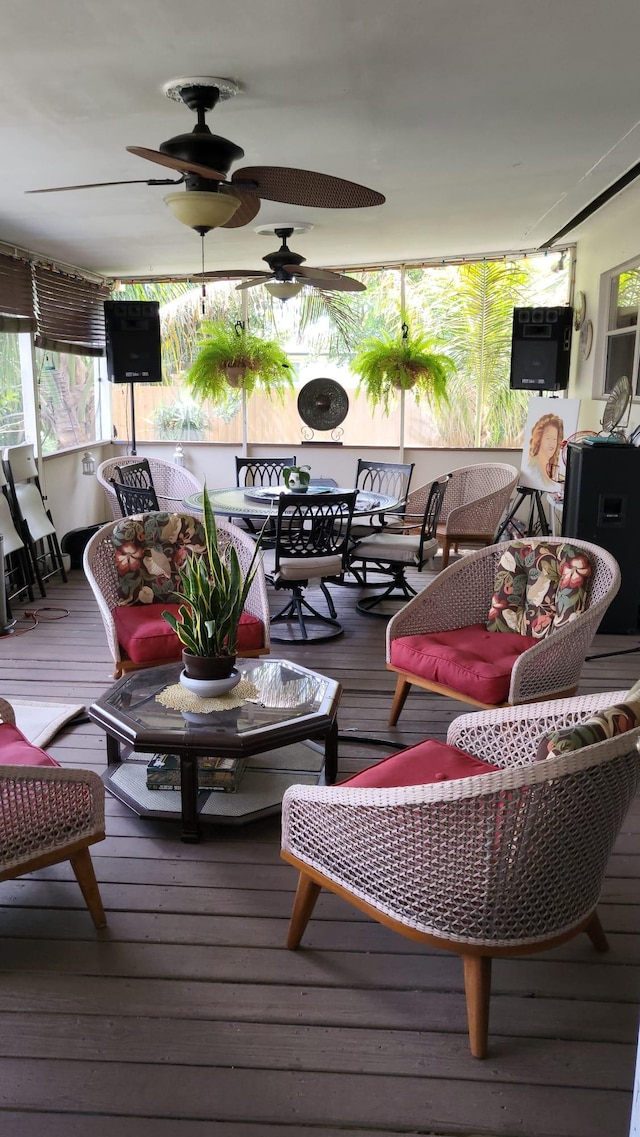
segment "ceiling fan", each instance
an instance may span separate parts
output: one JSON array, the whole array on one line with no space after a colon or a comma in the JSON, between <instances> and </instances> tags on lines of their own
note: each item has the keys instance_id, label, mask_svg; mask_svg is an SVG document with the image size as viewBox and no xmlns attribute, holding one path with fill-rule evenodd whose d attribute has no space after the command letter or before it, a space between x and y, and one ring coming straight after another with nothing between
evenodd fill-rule
<instances>
[{"instance_id":1,"label":"ceiling fan","mask_svg":"<svg viewBox=\"0 0 640 1137\"><path fill-rule=\"evenodd\" d=\"M257 232L277 236L281 241L280 249L261 258L267 263L270 271L258 270L212 270L205 275L208 280L243 279L237 288L243 290L262 285L275 297L286 300L295 295L306 285L328 291L360 292L365 290L365 285L354 279L329 270L303 267L304 257L290 250L286 241L295 233L313 228L307 223L258 227Z\"/></svg>"},{"instance_id":2,"label":"ceiling fan","mask_svg":"<svg viewBox=\"0 0 640 1137\"><path fill-rule=\"evenodd\" d=\"M204 116L220 102L239 94L240 88L233 80L199 76L170 81L164 87L166 96L185 105L197 115L196 125L191 132L178 135L160 144L159 151L137 146L127 146L128 152L181 173L179 179L140 179L56 187L26 192L33 193L55 192L123 184L184 185L184 190L168 194L164 200L178 219L202 234L216 227L239 227L248 224L258 213L262 199L307 207L347 209L381 205L386 200L382 194L353 182L316 172L276 166L250 166L237 170L227 179L232 164L244 157L244 151L232 141L213 134L206 123Z\"/></svg>"}]
</instances>

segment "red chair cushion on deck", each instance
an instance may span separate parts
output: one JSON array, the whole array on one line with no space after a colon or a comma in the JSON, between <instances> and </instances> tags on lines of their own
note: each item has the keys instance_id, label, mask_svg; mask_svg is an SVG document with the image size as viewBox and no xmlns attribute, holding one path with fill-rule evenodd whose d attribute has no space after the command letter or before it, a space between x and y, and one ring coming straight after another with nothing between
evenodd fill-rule
<instances>
[{"instance_id":1,"label":"red chair cushion on deck","mask_svg":"<svg viewBox=\"0 0 640 1137\"><path fill-rule=\"evenodd\" d=\"M48 766L59 767L59 763L42 749L32 744L16 726L10 723L0 723L0 765L17 765Z\"/></svg>"},{"instance_id":2,"label":"red chair cushion on deck","mask_svg":"<svg viewBox=\"0 0 640 1137\"><path fill-rule=\"evenodd\" d=\"M393 755L351 777L339 785L364 788L389 788L428 784L448 780L454 780L497 771L499 768L453 747L435 740L427 740L399 753Z\"/></svg>"},{"instance_id":3,"label":"red chair cushion on deck","mask_svg":"<svg viewBox=\"0 0 640 1137\"><path fill-rule=\"evenodd\" d=\"M169 611L177 616L179 604L161 604L118 606L111 611L119 643L129 660L139 664L162 660L180 661L182 646L176 634L162 617L162 611ZM245 612L241 616L238 634L238 652L257 650L264 646L264 629L262 621L256 617Z\"/></svg>"},{"instance_id":4,"label":"red chair cushion on deck","mask_svg":"<svg viewBox=\"0 0 640 1137\"><path fill-rule=\"evenodd\" d=\"M477 624L458 629L403 637L392 640L390 662L401 670L452 689L486 704L498 705L507 701L512 669L519 656L536 644L536 639L515 633L488 631L484 624Z\"/></svg>"}]
</instances>

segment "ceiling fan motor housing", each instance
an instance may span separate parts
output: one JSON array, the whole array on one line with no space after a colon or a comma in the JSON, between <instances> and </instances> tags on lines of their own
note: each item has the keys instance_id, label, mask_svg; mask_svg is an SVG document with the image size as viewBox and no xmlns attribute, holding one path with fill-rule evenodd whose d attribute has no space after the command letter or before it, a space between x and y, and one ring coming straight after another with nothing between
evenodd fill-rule
<instances>
[{"instance_id":1,"label":"ceiling fan motor housing","mask_svg":"<svg viewBox=\"0 0 640 1137\"><path fill-rule=\"evenodd\" d=\"M227 175L232 164L244 156L244 150L228 139L212 134L208 127L201 128L196 126L193 131L176 136L162 143L159 148L161 152L183 161L209 167Z\"/></svg>"},{"instance_id":2,"label":"ceiling fan motor housing","mask_svg":"<svg viewBox=\"0 0 640 1137\"><path fill-rule=\"evenodd\" d=\"M227 175L232 164L244 156L244 150L228 139L213 134L205 122L205 114L216 106L220 98L220 90L217 86L192 83L179 87L179 96L188 108L197 113L197 123L191 132L181 134L161 143L159 148L161 152L184 161L209 167Z\"/></svg>"}]
</instances>

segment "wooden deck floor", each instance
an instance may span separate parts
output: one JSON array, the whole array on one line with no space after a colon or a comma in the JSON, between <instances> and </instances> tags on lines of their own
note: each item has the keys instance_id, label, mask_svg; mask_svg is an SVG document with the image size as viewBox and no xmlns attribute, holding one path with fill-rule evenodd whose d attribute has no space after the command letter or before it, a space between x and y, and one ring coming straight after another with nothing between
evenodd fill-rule
<instances>
[{"instance_id":1,"label":"wooden deck floor","mask_svg":"<svg viewBox=\"0 0 640 1137\"><path fill-rule=\"evenodd\" d=\"M238 829L215 827L197 847L180 843L174 823L142 821L108 795L106 840L93 850L109 926L96 934L66 866L0 885L0 1131L4 1137L308 1137L474 1134L513 1137L627 1137L636 1043L640 946L640 807L636 801L610 862L600 913L613 950L601 958L582 936L554 952L494 964L490 1057L478 1063L468 1053L461 964L456 957L425 949L361 917L336 897L322 896L298 954L283 948L296 874L279 860L279 823L273 819ZM24 635L0 639L0 694L91 704L112 681L100 617L87 584L77 571L66 586L51 586L45 605L62 605L70 614ZM429 734L443 738L449 721L467 707L419 692L411 694L397 730L385 726L394 678L384 668L384 622L353 614L354 592L334 590L346 629L343 639L313 648L273 649L339 679L344 686L339 731L382 738L406 745ZM49 748L62 764L104 769L104 737L90 723L65 730ZM627 687L640 674L640 655L629 655L584 666L583 691ZM341 745L341 771L351 771L391 751L354 742ZM637 639L599 637L599 650L634 647Z\"/></svg>"}]
</instances>

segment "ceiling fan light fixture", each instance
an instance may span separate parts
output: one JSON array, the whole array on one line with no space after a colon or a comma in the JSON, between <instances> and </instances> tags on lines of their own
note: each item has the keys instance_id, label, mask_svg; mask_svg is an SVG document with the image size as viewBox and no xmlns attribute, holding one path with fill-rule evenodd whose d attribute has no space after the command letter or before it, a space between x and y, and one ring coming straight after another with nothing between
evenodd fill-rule
<instances>
[{"instance_id":1,"label":"ceiling fan light fixture","mask_svg":"<svg viewBox=\"0 0 640 1137\"><path fill-rule=\"evenodd\" d=\"M180 190L166 195L163 200L178 221L203 235L210 230L225 225L231 218L240 206L240 200L231 194L217 192L193 190Z\"/></svg>"},{"instance_id":2,"label":"ceiling fan light fixture","mask_svg":"<svg viewBox=\"0 0 640 1137\"><path fill-rule=\"evenodd\" d=\"M267 281L264 286L272 296L281 300L287 300L297 295L303 289L303 282L295 281Z\"/></svg>"}]
</instances>

